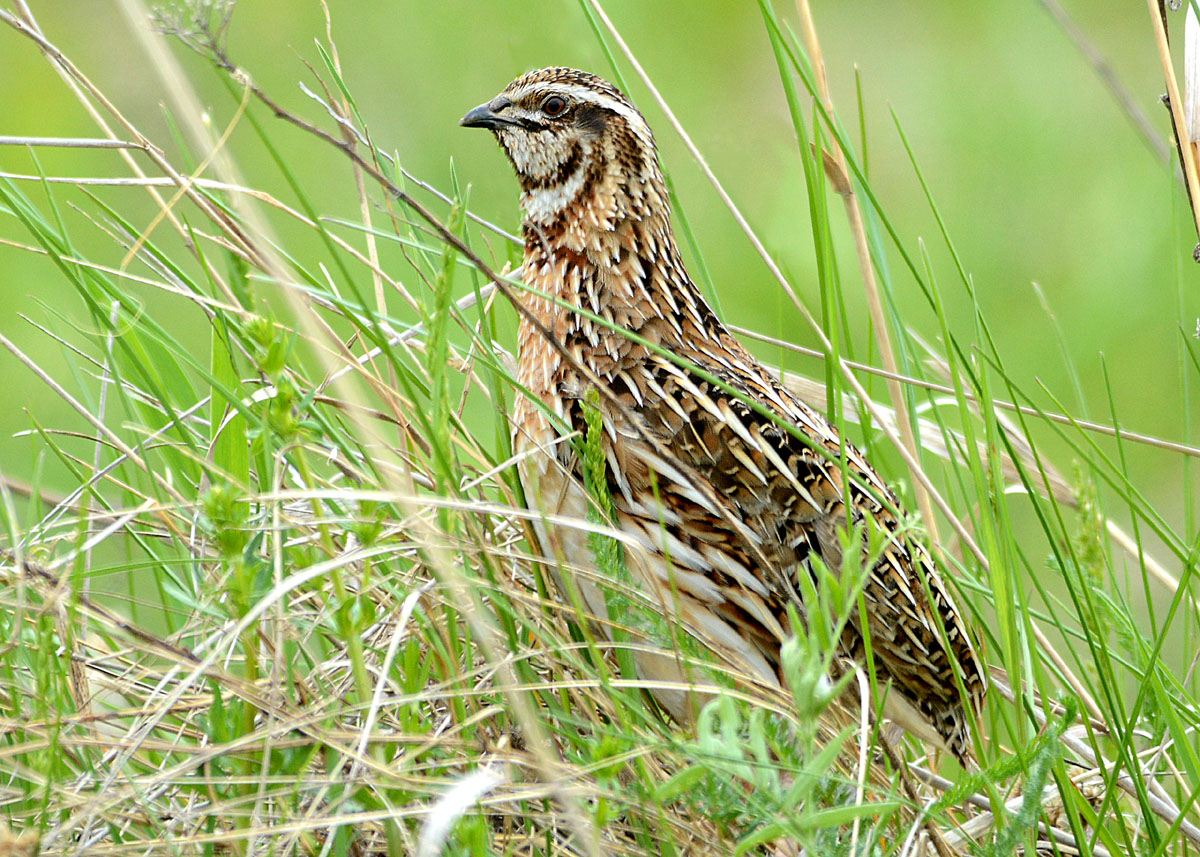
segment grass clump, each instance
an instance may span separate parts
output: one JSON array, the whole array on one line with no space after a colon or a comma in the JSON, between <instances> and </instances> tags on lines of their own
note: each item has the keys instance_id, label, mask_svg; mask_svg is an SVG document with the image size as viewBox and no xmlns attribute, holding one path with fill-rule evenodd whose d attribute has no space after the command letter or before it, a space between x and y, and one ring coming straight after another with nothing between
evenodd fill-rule
<instances>
[{"instance_id":1,"label":"grass clump","mask_svg":"<svg viewBox=\"0 0 1200 857\"><path fill-rule=\"evenodd\" d=\"M68 493L5 481L0 633L5 843L36 840L43 853L650 855L767 854L1055 853L1184 855L1197 841L1196 681L1168 656L1195 638L1195 531L1179 531L1146 501L1121 450L1100 445L1095 423L1049 412L1009 374L960 260L947 275L898 235L868 178L865 154L813 75L816 42L761 5L809 183L822 304L816 329L828 346L823 385L787 378L805 399L830 408L874 460L896 462L908 504L925 512L966 610L982 630L995 681L982 717L981 770L964 773L875 721L880 693L864 672L829 681L833 644L858 601L853 575L815 574L803 636L783 647L791 694L740 680L646 602L614 536L595 418L579 439L594 513L584 521L597 571L614 592L603 638L554 597L516 472L507 413L516 396L507 298L523 287L505 268L520 256L516 238L476 217L456 176L444 193L408 174L367 129L331 41L318 46L319 120L285 110L228 55L232 3L194 3L159 16L160 26L205 58L230 91L219 136L193 110L192 84L162 42L174 139L151 140L27 21L4 12L10 39L36 38L122 145L93 145L114 160L133 150L152 170L121 160L132 184L108 196L93 180L42 173L34 185L0 177L2 253L38 256L74 291L73 307L48 306L40 330L69 360L58 375L1 333L0 341L71 415L50 426L32 409L30 437L72 480ZM832 237L842 223L832 204L850 190L858 196L865 265L874 268L905 401L873 402L874 382L843 358L879 352L853 327ZM648 703L632 654L648 645L672 647L711 697L692 730L675 727ZM293 171L287 144L297 130L346 156L345 188L359 215L322 213L311 197L316 178ZM944 352L928 349L902 321L893 277L910 277L942 329ZM236 175L231 160L247 141L263 148L289 189L286 202ZM974 330L951 330L943 297L953 288L973 301ZM600 6L587 1L588 17L613 63L630 68ZM1039 522L1035 547L1016 537L1016 510ZM1059 475L1051 448L1079 462L1072 481ZM1138 611L1167 585L1170 604ZM155 207L147 223L134 192ZM948 249L951 234L929 198Z\"/></svg>"}]
</instances>

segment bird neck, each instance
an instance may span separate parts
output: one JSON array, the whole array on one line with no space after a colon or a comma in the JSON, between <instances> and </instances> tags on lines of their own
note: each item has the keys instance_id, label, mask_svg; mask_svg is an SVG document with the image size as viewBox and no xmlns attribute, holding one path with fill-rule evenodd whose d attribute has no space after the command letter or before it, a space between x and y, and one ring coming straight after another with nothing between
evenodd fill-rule
<instances>
[{"instance_id":1,"label":"bird neck","mask_svg":"<svg viewBox=\"0 0 1200 857\"><path fill-rule=\"evenodd\" d=\"M665 211L644 218L603 215L594 219L588 206L582 216L566 217L556 229L547 229L525 222L525 281L532 288L525 301L535 318L592 370L605 374L641 352L622 331L629 331L654 344L677 351L694 341L714 336L722 327L690 278L680 256ZM534 339L531 326L521 338L522 359ZM598 219L604 222L605 228L592 226Z\"/></svg>"},{"instance_id":2,"label":"bird neck","mask_svg":"<svg viewBox=\"0 0 1200 857\"><path fill-rule=\"evenodd\" d=\"M629 173L618 168L590 178L556 217L545 222L527 208L524 224L526 283L535 291L527 296L527 306L561 341L581 333L583 340L593 342L625 339L585 315L564 310L563 303L599 317L603 322L638 334L673 349L688 341L687 327L704 337L716 334L721 326L690 278L682 260L671 227L668 198L658 168L631 181Z\"/></svg>"}]
</instances>

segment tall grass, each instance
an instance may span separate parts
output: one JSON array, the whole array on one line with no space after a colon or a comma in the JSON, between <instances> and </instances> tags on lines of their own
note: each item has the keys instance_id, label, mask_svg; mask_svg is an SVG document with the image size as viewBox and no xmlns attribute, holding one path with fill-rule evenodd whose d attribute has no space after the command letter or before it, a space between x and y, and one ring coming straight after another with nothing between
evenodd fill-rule
<instances>
[{"instance_id":1,"label":"tall grass","mask_svg":"<svg viewBox=\"0 0 1200 857\"><path fill-rule=\"evenodd\" d=\"M939 270L927 246L902 240L870 180L863 126L827 97L815 28L798 33L763 0L764 42L774 53L808 186L822 305L810 311L751 231L768 265L826 347L823 379L784 378L884 466L936 540L943 565L981 637L994 680L980 726L980 771L963 771L910 739L880 733L865 673L828 685L832 641L856 600L846 581L818 573L809 633L784 647L789 693L760 686L712 661L702 646L665 622L624 566L602 495L591 519L548 523L588 529L597 558L594 567L559 570L611 589L609 615L581 622L579 598L556 598L549 566L566 561L541 555L513 461L508 414L517 396L506 295L521 290L518 239L473 215L461 175L440 191L407 174L357 108L334 43L323 43L312 116L285 115L225 51L230 5L201 2L158 17L172 39L140 33L159 63L176 139L149 140L41 34L29 12L0 14L10 40L33 39L98 125L96 140L24 141L36 159L45 146L97 149L125 172L128 202L93 192L102 181L51 175L0 179L3 253L40 255L76 293L75 306L50 308L41 332L69 358L69 377L54 377L3 333L0 342L78 417L69 428L43 424L31 407L35 454L54 456L76 481L69 494L5 482L0 630L4 804L7 825L49 854L793 854L1029 853L1182 855L1200 845L1195 652L1197 533L1190 514L1183 531L1146 500L1144 480L1125 463L1130 444L1160 444L1184 463L1200 449L1124 432L1113 394L1093 421L1074 415L1058 390L1036 390L1007 367L900 118L894 143L909 155L953 265ZM692 731L676 728L657 711L631 664L635 651L667 645L690 667L695 683L715 693ZM296 173L287 155L296 127L345 152L358 213L322 213L309 196L322 177ZM175 56L183 44L207 58L230 94L210 127ZM239 145L262 145L291 190L286 201L254 189L235 170ZM618 80L643 72L596 1L582 2ZM895 285L900 276L917 283L942 339L930 345L909 331ZM846 293L874 279L872 336L847 311ZM960 290L973 302L974 327L955 330L943 307ZM859 258L838 259L832 236L849 210ZM1018 538L1013 516L1033 514L1041 530L1035 543ZM1200 368L1196 343L1181 336L1179 357L1189 376ZM684 210L675 204L680 233L695 244Z\"/></svg>"}]
</instances>

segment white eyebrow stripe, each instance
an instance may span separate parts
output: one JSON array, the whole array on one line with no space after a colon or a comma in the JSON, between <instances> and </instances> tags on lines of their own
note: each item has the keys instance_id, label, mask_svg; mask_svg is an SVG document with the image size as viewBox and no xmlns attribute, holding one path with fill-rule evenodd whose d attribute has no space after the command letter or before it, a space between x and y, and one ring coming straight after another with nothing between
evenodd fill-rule
<instances>
[{"instance_id":1,"label":"white eyebrow stripe","mask_svg":"<svg viewBox=\"0 0 1200 857\"><path fill-rule=\"evenodd\" d=\"M514 102L519 101L532 91L536 91L545 95L557 94L572 100L594 104L609 110L623 117L640 131L650 134L650 129L642 115L634 107L617 99L585 86L574 84L548 83L531 83L510 97Z\"/></svg>"}]
</instances>

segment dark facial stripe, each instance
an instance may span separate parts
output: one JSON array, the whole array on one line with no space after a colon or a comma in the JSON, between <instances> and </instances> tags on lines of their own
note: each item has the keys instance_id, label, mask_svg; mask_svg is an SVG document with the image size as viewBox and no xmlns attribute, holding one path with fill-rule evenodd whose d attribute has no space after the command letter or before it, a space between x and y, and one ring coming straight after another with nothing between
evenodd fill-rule
<instances>
[{"instance_id":1,"label":"dark facial stripe","mask_svg":"<svg viewBox=\"0 0 1200 857\"><path fill-rule=\"evenodd\" d=\"M614 112L597 104L585 102L579 106L576 119L576 126L584 133L599 138L603 133L608 123L608 117L617 115Z\"/></svg>"},{"instance_id":2,"label":"dark facial stripe","mask_svg":"<svg viewBox=\"0 0 1200 857\"><path fill-rule=\"evenodd\" d=\"M523 220L522 233L528 246L538 246L549 248L552 257L565 251L561 248L554 246L563 232L568 222L579 216L581 200L588 200L601 180L604 170L602 161L593 161L585 166L586 171L580 189L562 209L547 222L533 223L527 219Z\"/></svg>"},{"instance_id":3,"label":"dark facial stripe","mask_svg":"<svg viewBox=\"0 0 1200 857\"><path fill-rule=\"evenodd\" d=\"M546 176L521 176L523 189L528 191L555 187L566 182L579 168L582 157L582 147L577 140L572 143L572 147L566 159L561 162L553 174Z\"/></svg>"}]
</instances>

